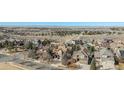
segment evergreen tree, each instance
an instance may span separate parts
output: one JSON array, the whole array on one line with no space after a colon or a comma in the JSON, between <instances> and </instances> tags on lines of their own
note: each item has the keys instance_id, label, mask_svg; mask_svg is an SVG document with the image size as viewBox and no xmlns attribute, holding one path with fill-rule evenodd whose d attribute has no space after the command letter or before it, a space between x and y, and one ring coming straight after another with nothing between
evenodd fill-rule
<instances>
[{"instance_id":1,"label":"evergreen tree","mask_svg":"<svg viewBox=\"0 0 124 93\"><path fill-rule=\"evenodd\" d=\"M38 42L38 46L39 45L42 43L41 40L36 41Z\"/></svg>"},{"instance_id":2,"label":"evergreen tree","mask_svg":"<svg viewBox=\"0 0 124 93\"><path fill-rule=\"evenodd\" d=\"M10 51L9 52L13 51L11 50L14 49L14 43L12 42L8 42L8 47L6 48Z\"/></svg>"},{"instance_id":3,"label":"evergreen tree","mask_svg":"<svg viewBox=\"0 0 124 93\"><path fill-rule=\"evenodd\" d=\"M96 70L96 64L95 59L96 58L92 57L91 65L90 66L90 70Z\"/></svg>"}]
</instances>

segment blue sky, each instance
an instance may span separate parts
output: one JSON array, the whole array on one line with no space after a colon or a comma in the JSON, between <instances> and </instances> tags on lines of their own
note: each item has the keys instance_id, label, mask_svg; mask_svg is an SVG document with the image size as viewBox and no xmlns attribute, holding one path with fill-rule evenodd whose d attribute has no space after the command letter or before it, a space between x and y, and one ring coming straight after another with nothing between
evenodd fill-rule
<instances>
[{"instance_id":1,"label":"blue sky","mask_svg":"<svg viewBox=\"0 0 124 93\"><path fill-rule=\"evenodd\" d=\"M124 26L124 22L0 22L0 26Z\"/></svg>"}]
</instances>

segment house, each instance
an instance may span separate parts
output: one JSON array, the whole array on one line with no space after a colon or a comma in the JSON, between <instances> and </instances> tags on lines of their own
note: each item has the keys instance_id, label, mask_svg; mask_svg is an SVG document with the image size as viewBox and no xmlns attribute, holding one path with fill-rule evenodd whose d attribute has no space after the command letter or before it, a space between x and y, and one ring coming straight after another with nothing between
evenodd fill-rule
<instances>
[{"instance_id":1,"label":"house","mask_svg":"<svg viewBox=\"0 0 124 93\"><path fill-rule=\"evenodd\" d=\"M116 48L115 51L115 53L117 57L119 62L124 62L124 48Z\"/></svg>"},{"instance_id":2,"label":"house","mask_svg":"<svg viewBox=\"0 0 124 93\"><path fill-rule=\"evenodd\" d=\"M102 48L100 51L100 65L101 65L103 66L99 69L107 70L111 69L115 69L114 62L115 64L113 52L112 53L111 49L106 48Z\"/></svg>"}]
</instances>

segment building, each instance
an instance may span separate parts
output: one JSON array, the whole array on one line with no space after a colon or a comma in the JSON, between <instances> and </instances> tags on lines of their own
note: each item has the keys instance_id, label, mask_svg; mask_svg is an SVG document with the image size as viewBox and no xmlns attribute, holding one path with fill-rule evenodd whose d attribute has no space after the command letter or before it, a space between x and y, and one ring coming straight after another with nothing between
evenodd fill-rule
<instances>
[{"instance_id":1,"label":"building","mask_svg":"<svg viewBox=\"0 0 124 93\"><path fill-rule=\"evenodd\" d=\"M100 50L100 65L101 65L103 66L99 69L107 70L111 69L115 69L114 63L115 63L114 59L114 55L112 51L110 50L112 49L104 48Z\"/></svg>"}]
</instances>

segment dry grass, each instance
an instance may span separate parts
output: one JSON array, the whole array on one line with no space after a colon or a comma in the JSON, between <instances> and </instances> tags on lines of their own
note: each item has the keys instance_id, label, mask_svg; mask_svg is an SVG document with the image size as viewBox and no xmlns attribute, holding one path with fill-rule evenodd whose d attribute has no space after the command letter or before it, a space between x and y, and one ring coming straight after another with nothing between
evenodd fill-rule
<instances>
[{"instance_id":1,"label":"dry grass","mask_svg":"<svg viewBox=\"0 0 124 93\"><path fill-rule=\"evenodd\" d=\"M0 70L22 70L20 68L13 66L12 65L8 63L2 63L4 62L0 63Z\"/></svg>"}]
</instances>

